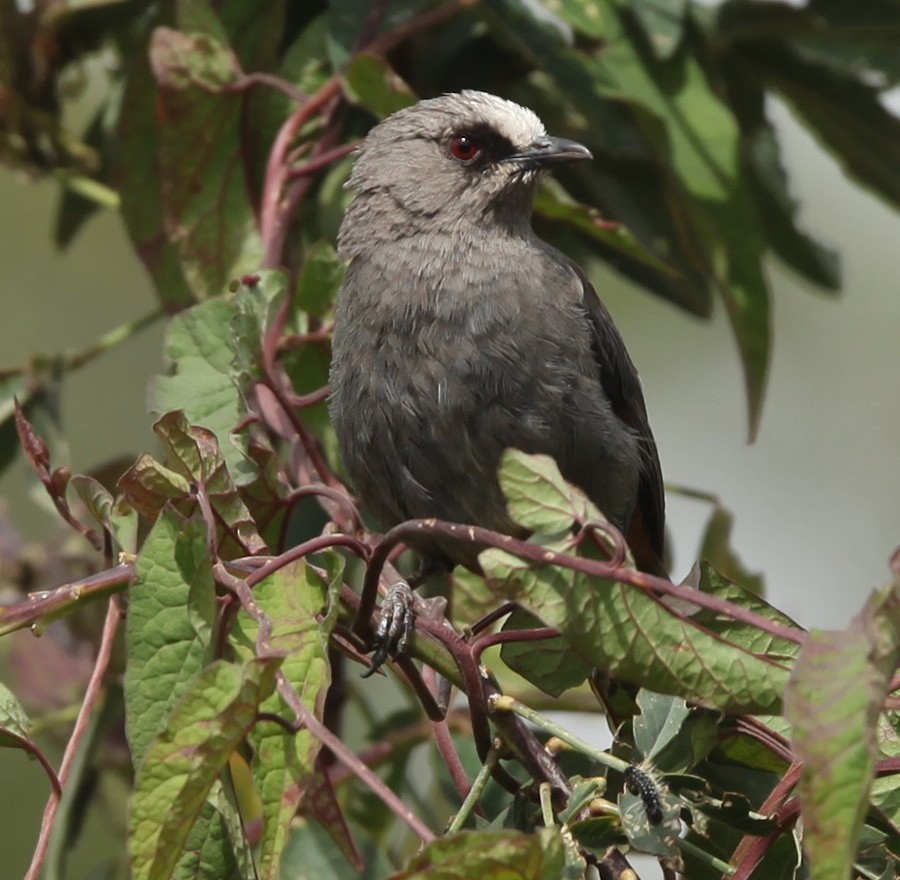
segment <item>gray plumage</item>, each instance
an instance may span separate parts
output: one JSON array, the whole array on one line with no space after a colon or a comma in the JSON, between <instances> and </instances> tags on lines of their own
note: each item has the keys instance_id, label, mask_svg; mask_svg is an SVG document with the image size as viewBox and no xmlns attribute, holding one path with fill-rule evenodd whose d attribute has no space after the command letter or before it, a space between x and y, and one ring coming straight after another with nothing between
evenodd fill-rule
<instances>
[{"instance_id":1,"label":"gray plumage","mask_svg":"<svg viewBox=\"0 0 900 880\"><path fill-rule=\"evenodd\" d=\"M541 171L554 162L591 158L580 144L548 137L538 117L529 110L492 95L469 91L420 102L377 124L362 143L348 184L356 193L340 227L339 252L349 262L335 321L330 407L345 467L356 493L384 527L417 517L435 517L515 534L495 475L499 458L506 447L553 456L567 480L581 487L615 525L625 532L642 568L659 571L663 537L663 496L659 464L636 372L610 317L582 271L564 255L536 237L531 228L532 198ZM426 554L477 567L476 549L443 544L418 547Z\"/></svg>"}]
</instances>

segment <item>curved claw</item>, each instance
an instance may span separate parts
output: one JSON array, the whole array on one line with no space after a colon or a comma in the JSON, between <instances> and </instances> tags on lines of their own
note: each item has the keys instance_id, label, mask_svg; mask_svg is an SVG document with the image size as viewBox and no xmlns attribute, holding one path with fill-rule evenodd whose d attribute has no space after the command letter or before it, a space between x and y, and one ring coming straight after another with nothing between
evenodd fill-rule
<instances>
[{"instance_id":1,"label":"curved claw","mask_svg":"<svg viewBox=\"0 0 900 880\"><path fill-rule=\"evenodd\" d=\"M372 657L370 666L361 676L366 679L376 672L386 661L391 654L404 654L408 648L409 641L415 625L415 617L413 592L409 584L404 581L398 581L389 590L382 604L380 621L374 636L375 651Z\"/></svg>"}]
</instances>

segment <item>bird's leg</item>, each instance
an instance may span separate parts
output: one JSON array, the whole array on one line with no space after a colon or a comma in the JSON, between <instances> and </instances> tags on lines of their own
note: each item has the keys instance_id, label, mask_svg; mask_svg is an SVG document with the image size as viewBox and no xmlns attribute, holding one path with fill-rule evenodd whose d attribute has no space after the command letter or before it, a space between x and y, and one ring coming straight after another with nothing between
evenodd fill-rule
<instances>
[{"instance_id":1,"label":"bird's leg","mask_svg":"<svg viewBox=\"0 0 900 880\"><path fill-rule=\"evenodd\" d=\"M407 580L399 580L390 587L381 605L380 620L373 638L374 650L371 665L362 677L368 677L378 670L391 654L403 654L408 650L409 641L414 630L418 603L428 616L443 616L446 602L441 596L437 601L417 599L413 592L432 575L448 571L453 567L447 560L431 557L424 559L420 568Z\"/></svg>"}]
</instances>

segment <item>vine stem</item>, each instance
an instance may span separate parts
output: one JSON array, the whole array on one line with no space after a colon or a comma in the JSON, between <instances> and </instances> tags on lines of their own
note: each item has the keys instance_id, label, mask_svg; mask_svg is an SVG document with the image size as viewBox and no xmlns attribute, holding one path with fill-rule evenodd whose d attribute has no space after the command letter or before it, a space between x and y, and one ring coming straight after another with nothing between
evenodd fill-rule
<instances>
[{"instance_id":1,"label":"vine stem","mask_svg":"<svg viewBox=\"0 0 900 880\"><path fill-rule=\"evenodd\" d=\"M801 629L787 626L712 595L674 584L666 579L619 565L551 550L545 547L480 527L446 522L435 519L416 519L402 523L388 531L374 549L364 583L359 612L353 628L358 632L365 632L374 607L381 568L396 545L425 535L466 542L486 548L497 548L525 560L543 565L556 565L591 576L637 587L657 597L670 597L693 606L706 609L800 645L805 641L806 633ZM672 614L683 614L678 609L670 608Z\"/></svg>"},{"instance_id":2,"label":"vine stem","mask_svg":"<svg viewBox=\"0 0 900 880\"><path fill-rule=\"evenodd\" d=\"M39 880L47 853L56 815L80 747L92 715L100 697L104 678L109 666L114 640L121 617L121 604L118 596L114 595L110 599L103 627L101 640L96 659L73 731L66 746L58 775L60 790L53 788L43 814L40 834L30 866L23 880Z\"/></svg>"}]
</instances>

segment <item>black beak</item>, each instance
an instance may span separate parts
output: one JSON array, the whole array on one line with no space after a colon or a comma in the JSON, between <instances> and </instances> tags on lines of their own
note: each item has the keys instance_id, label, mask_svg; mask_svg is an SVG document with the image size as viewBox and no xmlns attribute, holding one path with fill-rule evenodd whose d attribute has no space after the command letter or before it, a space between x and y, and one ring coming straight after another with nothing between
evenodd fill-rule
<instances>
[{"instance_id":1,"label":"black beak","mask_svg":"<svg viewBox=\"0 0 900 880\"><path fill-rule=\"evenodd\" d=\"M592 154L588 148L576 141L562 138L547 136L542 136L536 140L526 149L506 157L502 161L538 167L577 160L592 159Z\"/></svg>"}]
</instances>

